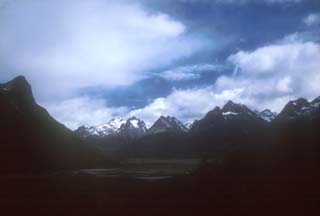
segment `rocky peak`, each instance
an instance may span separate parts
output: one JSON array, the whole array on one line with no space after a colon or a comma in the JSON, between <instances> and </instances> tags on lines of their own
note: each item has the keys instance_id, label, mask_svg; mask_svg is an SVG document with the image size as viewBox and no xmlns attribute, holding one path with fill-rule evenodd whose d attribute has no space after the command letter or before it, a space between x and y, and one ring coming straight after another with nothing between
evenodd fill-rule
<instances>
[{"instance_id":1,"label":"rocky peak","mask_svg":"<svg viewBox=\"0 0 320 216\"><path fill-rule=\"evenodd\" d=\"M309 102L304 98L300 98L298 99L293 101L289 101L289 103L285 106L288 108L294 107L296 109L302 109L300 108L305 107L309 105Z\"/></svg>"},{"instance_id":2,"label":"rocky peak","mask_svg":"<svg viewBox=\"0 0 320 216\"><path fill-rule=\"evenodd\" d=\"M141 129L146 130L146 126L145 122L139 119L134 116L130 118L125 122L125 123L121 125L120 130L137 129Z\"/></svg>"},{"instance_id":3,"label":"rocky peak","mask_svg":"<svg viewBox=\"0 0 320 216\"><path fill-rule=\"evenodd\" d=\"M296 100L288 102L278 116L277 119L288 120L292 120L304 117L313 118L320 115L319 114L320 102L320 97L316 97L310 104L306 99L300 98Z\"/></svg>"},{"instance_id":4,"label":"rocky peak","mask_svg":"<svg viewBox=\"0 0 320 216\"><path fill-rule=\"evenodd\" d=\"M35 100L33 96L31 87L26 78L22 76L19 76L6 83L2 84L0 84L0 95L4 96L8 100L10 101L10 104L14 106L16 110L26 111L32 109L33 109L36 104Z\"/></svg>"},{"instance_id":5,"label":"rocky peak","mask_svg":"<svg viewBox=\"0 0 320 216\"><path fill-rule=\"evenodd\" d=\"M185 126L189 131L191 129L194 123L195 122L189 122L185 124Z\"/></svg>"},{"instance_id":6,"label":"rocky peak","mask_svg":"<svg viewBox=\"0 0 320 216\"><path fill-rule=\"evenodd\" d=\"M320 96L318 97L311 101L313 102L309 103L314 107L320 107Z\"/></svg>"},{"instance_id":7,"label":"rocky peak","mask_svg":"<svg viewBox=\"0 0 320 216\"><path fill-rule=\"evenodd\" d=\"M244 112L248 112L249 110L246 106L241 104L237 104L231 101L229 101L223 106L222 111L224 113L231 113L238 114Z\"/></svg>"},{"instance_id":8,"label":"rocky peak","mask_svg":"<svg viewBox=\"0 0 320 216\"><path fill-rule=\"evenodd\" d=\"M119 134L126 137L127 138L131 139L135 139L145 135L145 134L147 130L145 122L133 116L134 117L129 118L125 123L121 125Z\"/></svg>"},{"instance_id":9,"label":"rocky peak","mask_svg":"<svg viewBox=\"0 0 320 216\"><path fill-rule=\"evenodd\" d=\"M188 130L188 128L177 119L175 117L167 116L168 117L161 116L151 127L148 131L148 134L152 134L170 131L173 132L187 132Z\"/></svg>"},{"instance_id":10,"label":"rocky peak","mask_svg":"<svg viewBox=\"0 0 320 216\"><path fill-rule=\"evenodd\" d=\"M277 114L277 113L270 111L272 110L266 109L262 111L261 112L257 111L256 112L257 115L261 118L268 122L270 122L276 118Z\"/></svg>"},{"instance_id":11,"label":"rocky peak","mask_svg":"<svg viewBox=\"0 0 320 216\"><path fill-rule=\"evenodd\" d=\"M289 101L285 106L278 116L277 120L278 119L294 119L302 115L304 115L308 109L310 105L310 104L307 100L303 98L299 98L299 99L293 101Z\"/></svg>"}]
</instances>

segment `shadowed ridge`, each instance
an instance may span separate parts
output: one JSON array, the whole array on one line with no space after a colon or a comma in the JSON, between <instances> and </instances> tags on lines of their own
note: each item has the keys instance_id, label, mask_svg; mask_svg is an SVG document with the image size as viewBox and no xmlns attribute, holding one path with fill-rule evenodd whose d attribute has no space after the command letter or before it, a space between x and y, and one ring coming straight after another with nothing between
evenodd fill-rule
<instances>
[{"instance_id":1,"label":"shadowed ridge","mask_svg":"<svg viewBox=\"0 0 320 216\"><path fill-rule=\"evenodd\" d=\"M36 104L35 100L33 96L32 89L30 85L24 76L17 76L12 80L6 83L2 84L0 84L0 91L8 100L9 98L11 102L15 101L15 106L19 105L19 107L23 109L27 108L31 108L35 106Z\"/></svg>"},{"instance_id":2,"label":"shadowed ridge","mask_svg":"<svg viewBox=\"0 0 320 216\"><path fill-rule=\"evenodd\" d=\"M0 167L0 172L8 173L48 172L57 169L63 169L86 168L97 164L103 161L102 155L95 150L80 141L71 131L51 117L47 111L36 103L33 96L31 87L27 81L23 76L19 76L14 79L6 83L0 85L0 123L0 146L2 150L0 153L0 158L6 163L2 163Z\"/></svg>"},{"instance_id":3,"label":"shadowed ridge","mask_svg":"<svg viewBox=\"0 0 320 216\"><path fill-rule=\"evenodd\" d=\"M277 121L282 120L287 120L294 119L300 116L302 116L306 108L310 106L310 103L304 98L300 98L296 100L292 100L287 103L279 114L276 118Z\"/></svg>"}]
</instances>

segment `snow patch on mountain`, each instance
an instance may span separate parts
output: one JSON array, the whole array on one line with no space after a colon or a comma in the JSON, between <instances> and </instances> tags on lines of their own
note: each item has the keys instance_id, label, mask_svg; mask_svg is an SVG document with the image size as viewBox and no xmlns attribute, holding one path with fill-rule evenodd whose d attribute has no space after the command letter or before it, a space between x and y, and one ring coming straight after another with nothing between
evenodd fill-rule
<instances>
[{"instance_id":1,"label":"snow patch on mountain","mask_svg":"<svg viewBox=\"0 0 320 216\"><path fill-rule=\"evenodd\" d=\"M267 109L264 110L260 112L259 111L255 111L255 112L259 117L268 122L270 122L274 120L276 118L277 114L276 112L272 112L271 110Z\"/></svg>"},{"instance_id":2,"label":"snow patch on mountain","mask_svg":"<svg viewBox=\"0 0 320 216\"><path fill-rule=\"evenodd\" d=\"M239 113L229 111L228 112L224 112L221 114L225 116L228 115L238 115Z\"/></svg>"},{"instance_id":3,"label":"snow patch on mountain","mask_svg":"<svg viewBox=\"0 0 320 216\"><path fill-rule=\"evenodd\" d=\"M192 124L194 123L189 122L184 125L189 131L192 127L194 125Z\"/></svg>"}]
</instances>

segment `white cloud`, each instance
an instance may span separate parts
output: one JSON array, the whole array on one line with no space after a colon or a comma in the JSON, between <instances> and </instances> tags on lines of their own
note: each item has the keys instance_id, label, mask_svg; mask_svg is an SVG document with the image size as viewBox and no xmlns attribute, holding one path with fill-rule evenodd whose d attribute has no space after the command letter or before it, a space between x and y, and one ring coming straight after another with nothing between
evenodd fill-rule
<instances>
[{"instance_id":1,"label":"white cloud","mask_svg":"<svg viewBox=\"0 0 320 216\"><path fill-rule=\"evenodd\" d=\"M317 66L317 60L319 60L319 45L315 43L311 42L293 42L286 44L279 44L262 47L252 52L240 51L235 54L230 56L228 60L233 63L239 66L243 73L252 75L257 74L268 74L277 75L276 72L284 74L286 73L293 74L298 74L303 71L312 69L313 72Z\"/></svg>"},{"instance_id":2,"label":"white cloud","mask_svg":"<svg viewBox=\"0 0 320 216\"><path fill-rule=\"evenodd\" d=\"M51 102L44 105L50 110L50 114L54 117L59 121L64 123L68 127L71 129L75 129L83 125L90 125L88 126L98 125L107 122L112 118L118 116L124 116L128 111L126 107L108 108L106 105L105 100L92 98L88 97L77 97L58 102Z\"/></svg>"},{"instance_id":3,"label":"white cloud","mask_svg":"<svg viewBox=\"0 0 320 216\"><path fill-rule=\"evenodd\" d=\"M304 0L178 0L182 2L195 3L201 2L202 3L211 3L228 4L237 4L254 3L266 3L270 4L281 3L298 3Z\"/></svg>"},{"instance_id":4,"label":"white cloud","mask_svg":"<svg viewBox=\"0 0 320 216\"><path fill-rule=\"evenodd\" d=\"M320 13L313 13L311 14L310 14L303 19L303 22L308 26L312 26L319 25L320 23Z\"/></svg>"},{"instance_id":5,"label":"white cloud","mask_svg":"<svg viewBox=\"0 0 320 216\"><path fill-rule=\"evenodd\" d=\"M140 4L130 1L100 0L84 1L69 0L65 1L59 0L28 0L24 1L11 1L0 15L1 24L0 33L0 61L5 63L10 70L16 72L5 75L9 78L18 74L26 75L34 87L36 96L41 99L59 96L74 92L83 87L99 85L110 86L129 85L148 76L145 72L161 66L162 67L171 63L176 60L190 56L202 47L202 41L188 36L187 28L184 24L161 12L150 12Z\"/></svg>"},{"instance_id":6,"label":"white cloud","mask_svg":"<svg viewBox=\"0 0 320 216\"><path fill-rule=\"evenodd\" d=\"M287 99L294 99L300 97L305 97L311 99L320 95L320 86L317 84L320 83L320 48L319 44L312 42L295 42L295 43L271 45L259 48L251 52L245 52L241 51L229 57L229 61L234 64L239 68L238 74L228 77L222 77L217 80L215 87L219 89L244 87L243 95L256 100L251 105L257 108L269 107L276 111L280 111Z\"/></svg>"},{"instance_id":7,"label":"white cloud","mask_svg":"<svg viewBox=\"0 0 320 216\"><path fill-rule=\"evenodd\" d=\"M218 65L208 64L197 64L199 65L195 65L183 66L171 69L158 74L159 76L171 81L176 81L191 80L200 78L200 74L203 72L208 72L212 71L219 72L221 71L222 66Z\"/></svg>"}]
</instances>

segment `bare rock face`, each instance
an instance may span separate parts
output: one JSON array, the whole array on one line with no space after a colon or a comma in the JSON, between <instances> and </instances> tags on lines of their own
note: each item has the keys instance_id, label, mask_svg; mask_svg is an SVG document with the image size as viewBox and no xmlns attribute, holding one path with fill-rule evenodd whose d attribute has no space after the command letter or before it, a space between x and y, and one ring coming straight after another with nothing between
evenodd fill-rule
<instances>
[{"instance_id":1,"label":"bare rock face","mask_svg":"<svg viewBox=\"0 0 320 216\"><path fill-rule=\"evenodd\" d=\"M177 119L174 117L166 116L168 117L161 116L151 127L147 132L149 134L154 134L166 132L171 132L180 133L187 132L188 130L188 128Z\"/></svg>"}]
</instances>

